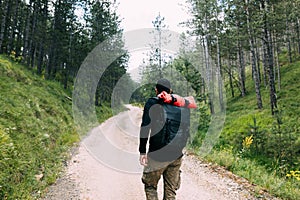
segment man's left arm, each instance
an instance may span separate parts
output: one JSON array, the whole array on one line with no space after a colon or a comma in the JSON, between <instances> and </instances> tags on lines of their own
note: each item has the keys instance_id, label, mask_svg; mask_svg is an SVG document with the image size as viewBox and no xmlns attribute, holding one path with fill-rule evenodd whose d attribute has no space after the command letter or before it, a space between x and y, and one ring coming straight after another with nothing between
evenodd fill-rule
<instances>
[{"instance_id":1,"label":"man's left arm","mask_svg":"<svg viewBox=\"0 0 300 200\"><path fill-rule=\"evenodd\" d=\"M142 118L142 122L140 130L140 139L139 146L140 160L140 164L146 166L147 164L147 159L146 148L150 131L150 123L151 121L149 113L150 108L152 105L152 103L148 100L144 107L143 117Z\"/></svg>"}]
</instances>

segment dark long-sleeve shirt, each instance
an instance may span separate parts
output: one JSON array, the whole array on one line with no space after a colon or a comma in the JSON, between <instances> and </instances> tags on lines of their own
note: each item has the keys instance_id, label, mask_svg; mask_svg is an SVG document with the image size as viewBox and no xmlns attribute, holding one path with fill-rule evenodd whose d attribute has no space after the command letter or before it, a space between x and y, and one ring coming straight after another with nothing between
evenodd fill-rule
<instances>
[{"instance_id":1,"label":"dark long-sleeve shirt","mask_svg":"<svg viewBox=\"0 0 300 200\"><path fill-rule=\"evenodd\" d=\"M159 125L162 123L163 119L161 118L163 110L162 106L159 104L157 99L153 98L149 98L146 103L144 107L144 110L142 118L142 122L140 132L140 141L139 150L140 154L146 154L146 148L149 136L150 136L149 147L149 152L151 152L161 148L161 146L160 142L154 142L158 139L160 139L158 134L157 134L160 129L163 128Z\"/></svg>"},{"instance_id":2,"label":"dark long-sleeve shirt","mask_svg":"<svg viewBox=\"0 0 300 200\"><path fill-rule=\"evenodd\" d=\"M174 160L183 155L181 150L175 150L171 148L164 143L165 133L161 130L164 126L165 122L164 111L163 107L161 104L162 102L156 98L149 98L144 106L144 110L142 118L142 122L140 132L140 139L139 150L140 154L147 154L147 148L146 150L148 139L149 141L149 145L148 156L155 160L160 161L169 161Z\"/></svg>"}]
</instances>

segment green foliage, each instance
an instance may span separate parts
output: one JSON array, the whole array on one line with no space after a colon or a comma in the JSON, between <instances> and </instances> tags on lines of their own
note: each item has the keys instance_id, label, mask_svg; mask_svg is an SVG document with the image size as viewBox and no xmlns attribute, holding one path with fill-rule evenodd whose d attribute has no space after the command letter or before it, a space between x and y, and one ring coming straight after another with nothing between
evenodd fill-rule
<instances>
[{"instance_id":1,"label":"green foliage","mask_svg":"<svg viewBox=\"0 0 300 200\"><path fill-rule=\"evenodd\" d=\"M57 83L46 81L32 75L32 73L24 69L22 66L13 64L7 59L1 56L0 59L0 85L1 89L0 102L0 141L1 145L0 166L0 185L1 189L0 196L1 199L29 199L34 196L38 195L38 191L43 189L47 185L54 182L60 171L60 167L66 158L65 152L76 142L80 139L74 128L71 107L71 102L68 98L69 92L62 90L61 86Z\"/></svg>"},{"instance_id":2,"label":"green foliage","mask_svg":"<svg viewBox=\"0 0 300 200\"><path fill-rule=\"evenodd\" d=\"M109 105L106 105L109 103L106 103L102 106L97 106L96 109L96 114L98 118L99 123L101 123L105 121L107 119L113 116L113 114L116 114L114 113L113 113ZM119 112L121 110L118 110L115 112Z\"/></svg>"},{"instance_id":3,"label":"green foliage","mask_svg":"<svg viewBox=\"0 0 300 200\"><path fill-rule=\"evenodd\" d=\"M297 102L300 97L298 92L299 84L298 78L300 74L299 65L300 61L290 64L285 64L281 66L281 85L280 90L277 94L279 110L273 117L268 108L268 89L262 88L262 97L264 102L265 108L261 110L256 110L255 92L251 83L251 76L246 80L249 84L247 91L250 92L244 97L236 97L228 100L226 122L218 143L213 152L205 158L226 167L234 173L244 177L256 184L260 188L267 189L271 194L286 199L297 199L299 196L299 184L297 172L299 169L300 157L298 156L300 151L299 128L299 107ZM281 56L280 61L283 63L287 56Z\"/></svg>"},{"instance_id":4,"label":"green foliage","mask_svg":"<svg viewBox=\"0 0 300 200\"><path fill-rule=\"evenodd\" d=\"M35 1L15 1L5 0L0 2L0 19L2 23L0 39L0 53L6 54L14 61L25 64L28 68L36 72L47 79L55 80L61 82L65 88L71 88L75 77L81 65L91 50L104 41L114 36L118 35L118 40L111 40L110 46L122 48L125 47L121 40L123 31L120 26L121 21L116 11L118 3L110 1L93 1L95 0L81 1L76 0L58 1L43 0ZM125 71L124 66L127 61L123 56L114 65ZM115 77L120 77L120 70ZM111 85L104 85L110 87ZM110 75L109 78L114 75Z\"/></svg>"},{"instance_id":5,"label":"green foliage","mask_svg":"<svg viewBox=\"0 0 300 200\"><path fill-rule=\"evenodd\" d=\"M72 105L70 91L64 90L58 82L47 81L35 75L22 66L14 63L5 57L0 55L0 161L0 199L33 199L39 196L43 189L54 182L60 174L63 164L69 157L68 151L78 142L80 138L75 128L72 115ZM97 107L98 120L101 122L111 116L111 112L108 106Z\"/></svg>"},{"instance_id":6,"label":"green foliage","mask_svg":"<svg viewBox=\"0 0 300 200\"><path fill-rule=\"evenodd\" d=\"M0 199L30 199L38 197L43 189L54 182L59 175L64 162L68 157L70 148L79 141L80 137L76 131L72 116L72 104L70 96L70 91L63 90L59 83L45 80L37 76L34 76L32 72L27 70L23 66L15 64L5 57L0 56L0 149ZM99 123L110 117L112 113L108 105L104 105L96 108Z\"/></svg>"},{"instance_id":7,"label":"green foliage","mask_svg":"<svg viewBox=\"0 0 300 200\"><path fill-rule=\"evenodd\" d=\"M300 185L298 181L292 177L290 172L290 179L286 179L285 177L278 177L274 171L270 171L263 166L255 160L248 158L238 156L229 148L225 148L217 151L213 151L212 153L208 155L206 159L210 161L214 162L220 165L224 166L235 174L248 179L251 183L255 184L255 189L257 197L259 198L261 197L259 193L260 189L267 190L272 195L280 197L286 199L297 200L300 194L299 187ZM296 175L297 177L296 173L292 173Z\"/></svg>"},{"instance_id":8,"label":"green foliage","mask_svg":"<svg viewBox=\"0 0 300 200\"><path fill-rule=\"evenodd\" d=\"M155 84L143 84L142 86L136 89L133 93L130 100L130 103L139 103L144 105L146 103L147 99L151 97L155 97L156 96L155 91Z\"/></svg>"},{"instance_id":9,"label":"green foliage","mask_svg":"<svg viewBox=\"0 0 300 200\"><path fill-rule=\"evenodd\" d=\"M198 107L196 111L195 111L197 116L198 114L199 118L199 121L197 122L196 123L193 117L191 119L191 124L197 124L197 126L198 126L196 130L198 130L196 134L192 133L189 143L189 148L191 148L195 150L202 145L203 139L205 138L207 130L208 130L210 122L210 115L208 106L206 104L202 103L203 104L198 104Z\"/></svg>"}]
</instances>

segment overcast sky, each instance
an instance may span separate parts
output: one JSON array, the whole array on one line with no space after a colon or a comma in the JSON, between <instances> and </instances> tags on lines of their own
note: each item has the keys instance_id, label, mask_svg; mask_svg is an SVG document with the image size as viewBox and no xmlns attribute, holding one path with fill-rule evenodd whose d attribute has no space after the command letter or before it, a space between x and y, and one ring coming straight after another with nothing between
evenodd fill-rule
<instances>
[{"instance_id":1,"label":"overcast sky","mask_svg":"<svg viewBox=\"0 0 300 200\"><path fill-rule=\"evenodd\" d=\"M165 22L169 29L180 33L187 29L178 27L178 24L187 20L188 19L188 15L185 7L180 4L185 5L185 0L117 0L119 6L117 11L120 16L122 20L122 26L126 32L127 31L143 28L153 28L152 21L154 21L156 16L160 13L162 17L165 17Z\"/></svg>"},{"instance_id":2,"label":"overcast sky","mask_svg":"<svg viewBox=\"0 0 300 200\"><path fill-rule=\"evenodd\" d=\"M122 20L121 26L124 30L124 32L131 31L137 29L150 28L154 28L152 23L158 15L160 13L161 16L165 18L165 23L170 31L174 31L180 33L184 32L188 29L179 25L179 23L185 22L190 18L187 12L185 0L116 0L119 4L117 12ZM136 51L131 53L129 64L129 71L131 75L134 80L139 81L138 68L137 68L142 61L145 57L145 52L141 51L137 52Z\"/></svg>"}]
</instances>

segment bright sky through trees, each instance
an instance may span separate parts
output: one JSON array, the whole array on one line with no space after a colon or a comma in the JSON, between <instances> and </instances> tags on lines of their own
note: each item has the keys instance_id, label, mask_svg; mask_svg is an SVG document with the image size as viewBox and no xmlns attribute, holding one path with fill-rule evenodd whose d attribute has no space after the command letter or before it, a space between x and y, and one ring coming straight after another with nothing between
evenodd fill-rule
<instances>
[{"instance_id":1,"label":"bright sky through trees","mask_svg":"<svg viewBox=\"0 0 300 200\"><path fill-rule=\"evenodd\" d=\"M151 0L153 1L145 0L118 0L119 5L117 11L122 20L121 26L124 30L124 32L131 31L136 29L149 28L153 28L152 20L154 21L159 12L161 16L165 18L165 23L170 31L174 31L179 33L186 32L187 28L179 24L186 21L189 17L185 4L185 0ZM146 58L145 52L142 51L132 52L129 64L129 71L131 75L134 80L138 80L138 71L137 67L142 63L142 60Z\"/></svg>"},{"instance_id":2,"label":"bright sky through trees","mask_svg":"<svg viewBox=\"0 0 300 200\"><path fill-rule=\"evenodd\" d=\"M168 26L170 30L179 32L183 32L187 28L179 27L178 24L187 20L188 16L185 6L185 0L150 0L152 1L146 0L118 0L119 5L117 11L123 20L121 24L125 31L136 29L145 28L153 28L152 22L159 13L165 18L165 22Z\"/></svg>"}]
</instances>

